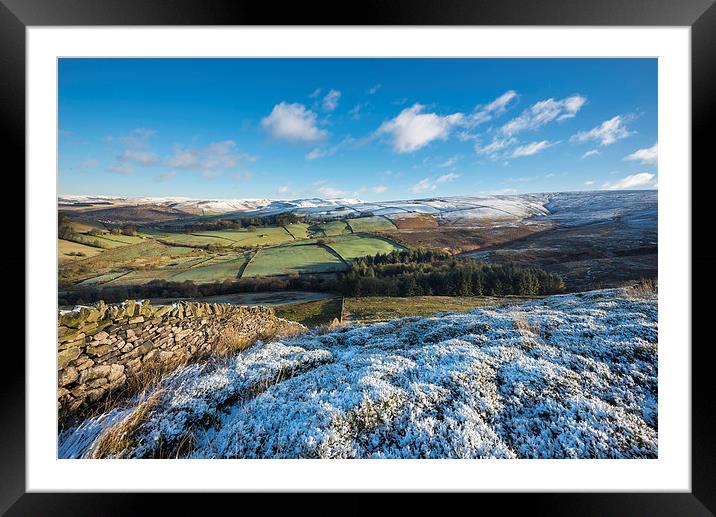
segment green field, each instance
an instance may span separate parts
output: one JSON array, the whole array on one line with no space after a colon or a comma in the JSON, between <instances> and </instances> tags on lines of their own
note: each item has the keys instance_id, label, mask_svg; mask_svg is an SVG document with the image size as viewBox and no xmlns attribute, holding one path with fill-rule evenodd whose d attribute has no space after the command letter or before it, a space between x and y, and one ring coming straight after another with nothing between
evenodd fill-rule
<instances>
[{"instance_id":1,"label":"green field","mask_svg":"<svg viewBox=\"0 0 716 517\"><path fill-rule=\"evenodd\" d=\"M102 249L61 239L58 239L58 259L62 262L73 260L81 259L94 256L102 253ZM85 256L67 255L70 253L83 253Z\"/></svg>"},{"instance_id":2,"label":"green field","mask_svg":"<svg viewBox=\"0 0 716 517\"><path fill-rule=\"evenodd\" d=\"M139 259L139 260L151 258L175 258L193 254L197 251L190 247L174 246L167 246L153 240L145 240L135 245L129 245L116 248L104 252L101 256L93 260L104 263L116 264Z\"/></svg>"},{"instance_id":3,"label":"green field","mask_svg":"<svg viewBox=\"0 0 716 517\"><path fill-rule=\"evenodd\" d=\"M219 234L224 232L206 232L201 234L171 233L159 239L161 241L176 245L193 246L197 247L210 245L223 246L232 246L234 242L218 235L211 235L211 233Z\"/></svg>"},{"instance_id":4,"label":"green field","mask_svg":"<svg viewBox=\"0 0 716 517\"><path fill-rule=\"evenodd\" d=\"M208 259L200 263L196 264L192 264L191 267L206 266L219 264L228 261L249 257L252 253L241 253L231 252L229 253L225 253L214 255L208 255Z\"/></svg>"},{"instance_id":5,"label":"green field","mask_svg":"<svg viewBox=\"0 0 716 517\"><path fill-rule=\"evenodd\" d=\"M294 235L282 227L260 227L255 229L204 231L192 234L199 237L221 238L231 242L228 244L237 247L256 247L269 246L286 243L294 240ZM299 227L295 229L299 234L303 229Z\"/></svg>"},{"instance_id":6,"label":"green field","mask_svg":"<svg viewBox=\"0 0 716 517\"><path fill-rule=\"evenodd\" d=\"M248 258L241 255L241 257L214 263L207 265L199 265L182 272L175 273L166 279L173 282L182 282L188 280L195 282L197 284L236 279L241 268Z\"/></svg>"},{"instance_id":7,"label":"green field","mask_svg":"<svg viewBox=\"0 0 716 517\"><path fill-rule=\"evenodd\" d=\"M308 238L308 229L309 225L304 223L296 223L285 226L286 230L297 240L299 240Z\"/></svg>"},{"instance_id":8,"label":"green field","mask_svg":"<svg viewBox=\"0 0 716 517\"><path fill-rule=\"evenodd\" d=\"M170 262L162 266L161 269L176 270L184 270L201 264L205 264L214 258L210 255L207 254L198 256L177 257Z\"/></svg>"},{"instance_id":9,"label":"green field","mask_svg":"<svg viewBox=\"0 0 716 517\"><path fill-rule=\"evenodd\" d=\"M385 217L377 216L371 217L364 217L352 219L348 219L347 222L355 233L364 232L376 232L390 230L394 230L397 228L394 223Z\"/></svg>"},{"instance_id":10,"label":"green field","mask_svg":"<svg viewBox=\"0 0 716 517\"><path fill-rule=\"evenodd\" d=\"M115 279L107 282L102 285L104 287L108 286L129 285L137 285L144 284L153 280L169 280L170 275L174 272L167 270L156 269L152 270L140 270L132 271L124 275L119 276Z\"/></svg>"},{"instance_id":11,"label":"green field","mask_svg":"<svg viewBox=\"0 0 716 517\"><path fill-rule=\"evenodd\" d=\"M136 244L143 241L142 237L136 236L131 236L119 234L114 235L112 234L103 234L95 236L103 241L108 241L117 245L118 246L130 244Z\"/></svg>"},{"instance_id":12,"label":"green field","mask_svg":"<svg viewBox=\"0 0 716 517\"><path fill-rule=\"evenodd\" d=\"M90 231L95 230L105 231L106 229L101 223L95 222L81 221L73 219L69 221L69 225L73 232L80 233L86 233Z\"/></svg>"},{"instance_id":13,"label":"green field","mask_svg":"<svg viewBox=\"0 0 716 517\"><path fill-rule=\"evenodd\" d=\"M141 236L152 238L162 238L171 234L164 230L162 230L151 228L147 228L141 227L143 228L139 228L137 234Z\"/></svg>"},{"instance_id":14,"label":"green field","mask_svg":"<svg viewBox=\"0 0 716 517\"><path fill-rule=\"evenodd\" d=\"M98 236L94 236L81 233L75 233L66 237L66 240L80 244L85 244L83 245L104 249L110 249L123 246L125 245L121 243L112 242L102 239Z\"/></svg>"},{"instance_id":15,"label":"green field","mask_svg":"<svg viewBox=\"0 0 716 517\"><path fill-rule=\"evenodd\" d=\"M388 253L395 250L400 250L404 248L389 240L377 237L366 235L353 234L345 236L337 236L328 240L327 245L340 255L344 260L349 261L355 258L365 256L373 256L378 253Z\"/></svg>"},{"instance_id":16,"label":"green field","mask_svg":"<svg viewBox=\"0 0 716 517\"><path fill-rule=\"evenodd\" d=\"M94 256L83 260L65 261L59 271L60 281L74 283L96 277L103 274L112 273L123 270L138 270L155 269L172 262L176 262L186 256L196 255L205 252L193 248L174 246L166 246L153 239L147 239L142 242L134 245L127 245L103 251Z\"/></svg>"},{"instance_id":17,"label":"green field","mask_svg":"<svg viewBox=\"0 0 716 517\"><path fill-rule=\"evenodd\" d=\"M340 259L321 246L311 244L307 245L279 246L259 250L244 271L242 278L248 278L266 276L274 276L301 273L325 273L345 270L346 266Z\"/></svg>"},{"instance_id":18,"label":"green field","mask_svg":"<svg viewBox=\"0 0 716 517\"><path fill-rule=\"evenodd\" d=\"M289 320L298 322L309 327L328 324L335 319L340 320L341 300L340 296L335 298L325 299L305 303L301 303L282 305L275 308L275 313L278 317Z\"/></svg>"},{"instance_id":19,"label":"green field","mask_svg":"<svg viewBox=\"0 0 716 517\"><path fill-rule=\"evenodd\" d=\"M311 227L314 235L319 237L324 236L336 236L350 234L351 231L344 220L339 220L335 221L330 221L322 223L319 223Z\"/></svg>"},{"instance_id":20,"label":"green field","mask_svg":"<svg viewBox=\"0 0 716 517\"><path fill-rule=\"evenodd\" d=\"M131 271L121 271L117 272L113 272L104 274L87 279L79 283L78 285L85 286L98 286L112 281L122 276L127 275Z\"/></svg>"}]
</instances>

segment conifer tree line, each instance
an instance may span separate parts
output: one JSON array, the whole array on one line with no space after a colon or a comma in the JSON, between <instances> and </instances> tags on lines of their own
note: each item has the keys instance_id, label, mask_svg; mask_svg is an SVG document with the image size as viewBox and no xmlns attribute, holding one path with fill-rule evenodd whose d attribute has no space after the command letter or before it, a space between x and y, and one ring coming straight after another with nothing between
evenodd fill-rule
<instances>
[{"instance_id":1,"label":"conifer tree line","mask_svg":"<svg viewBox=\"0 0 716 517\"><path fill-rule=\"evenodd\" d=\"M277 214L247 217L231 218L232 219L222 218L202 221L182 222L178 223L178 228L188 233L200 231L208 231L250 229L261 227L284 226L301 222L303 221L303 217L292 212L284 212Z\"/></svg>"},{"instance_id":2,"label":"conifer tree line","mask_svg":"<svg viewBox=\"0 0 716 517\"><path fill-rule=\"evenodd\" d=\"M431 250L410 249L354 259L348 272L338 276L339 290L346 296L410 296L433 295L460 296L544 295L558 293L564 290L563 280L557 275L538 268L524 268L513 265L495 265L477 261L471 258L456 258L446 253Z\"/></svg>"}]
</instances>

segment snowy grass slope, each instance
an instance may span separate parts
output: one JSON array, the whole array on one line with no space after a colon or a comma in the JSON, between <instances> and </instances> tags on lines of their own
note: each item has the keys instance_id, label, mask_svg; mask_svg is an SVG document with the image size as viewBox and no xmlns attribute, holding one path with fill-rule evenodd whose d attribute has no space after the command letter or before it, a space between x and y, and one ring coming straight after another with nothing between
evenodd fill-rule
<instances>
[{"instance_id":1,"label":"snowy grass slope","mask_svg":"<svg viewBox=\"0 0 716 517\"><path fill-rule=\"evenodd\" d=\"M325 333L311 333L279 342L259 343L231 359L186 367L165 380L162 396L133 434L131 447L117 455L123 457L174 456L179 443L192 443L179 455L200 458L652 458L657 456L657 299L632 299L621 290L604 290L557 296L519 306L476 309L468 313L401 319L365 326L347 327ZM104 426L126 418L132 407L93 418L59 436L60 457L88 457Z\"/></svg>"}]
</instances>

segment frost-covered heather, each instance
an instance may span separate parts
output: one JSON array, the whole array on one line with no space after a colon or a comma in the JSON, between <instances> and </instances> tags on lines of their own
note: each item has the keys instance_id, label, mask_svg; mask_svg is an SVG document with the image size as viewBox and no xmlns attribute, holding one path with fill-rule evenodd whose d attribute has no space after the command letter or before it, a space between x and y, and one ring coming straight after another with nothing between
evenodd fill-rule
<instances>
[{"instance_id":1,"label":"frost-covered heather","mask_svg":"<svg viewBox=\"0 0 716 517\"><path fill-rule=\"evenodd\" d=\"M157 457L175 453L179 443L192 443L179 454L200 458L639 458L657 456L657 299L633 299L614 289L580 294L557 296L519 306L477 309L469 313L441 315L427 318L407 318L366 326L345 327L328 333L312 333L278 342L258 343L237 357L190 366L169 377L161 387L166 390L133 435L133 445L122 457ZM87 454L104 424L124 418L127 410L116 409L60 436L60 457L78 457Z\"/></svg>"}]
</instances>

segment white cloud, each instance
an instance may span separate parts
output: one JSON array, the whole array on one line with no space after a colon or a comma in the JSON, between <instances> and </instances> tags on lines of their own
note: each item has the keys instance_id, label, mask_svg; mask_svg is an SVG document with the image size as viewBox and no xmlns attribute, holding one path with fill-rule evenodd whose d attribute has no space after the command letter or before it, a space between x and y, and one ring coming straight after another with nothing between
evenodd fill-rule
<instances>
[{"instance_id":1,"label":"white cloud","mask_svg":"<svg viewBox=\"0 0 716 517\"><path fill-rule=\"evenodd\" d=\"M383 185L379 185L371 188L372 191L376 193L382 193L386 191L387 191L387 187Z\"/></svg>"},{"instance_id":2,"label":"white cloud","mask_svg":"<svg viewBox=\"0 0 716 517\"><path fill-rule=\"evenodd\" d=\"M437 185L428 178L424 178L410 188L413 193L418 193L428 191L432 191L436 189Z\"/></svg>"},{"instance_id":3,"label":"white cloud","mask_svg":"<svg viewBox=\"0 0 716 517\"><path fill-rule=\"evenodd\" d=\"M556 120L560 121L573 118L576 114L586 102L586 98L579 95L575 95L560 100L556 100L552 98L537 102L525 110L517 117L502 126L501 132L508 135L512 135L525 130L534 130Z\"/></svg>"},{"instance_id":4,"label":"white cloud","mask_svg":"<svg viewBox=\"0 0 716 517\"><path fill-rule=\"evenodd\" d=\"M443 162L437 165L440 168L446 168L451 166L455 164L457 161L459 157L456 155L447 159Z\"/></svg>"},{"instance_id":5,"label":"white cloud","mask_svg":"<svg viewBox=\"0 0 716 517\"><path fill-rule=\"evenodd\" d=\"M317 88L308 96L311 98L317 98L320 94L322 90L320 89L322 88Z\"/></svg>"},{"instance_id":6,"label":"white cloud","mask_svg":"<svg viewBox=\"0 0 716 517\"><path fill-rule=\"evenodd\" d=\"M472 140L479 140L479 136L468 131L463 131L456 132L456 136L458 140L462 142L466 142Z\"/></svg>"},{"instance_id":7,"label":"white cloud","mask_svg":"<svg viewBox=\"0 0 716 517\"><path fill-rule=\"evenodd\" d=\"M321 187L316 190L322 197L329 198L335 198L344 197L350 194L345 191L329 186L324 186L326 187Z\"/></svg>"},{"instance_id":8,"label":"white cloud","mask_svg":"<svg viewBox=\"0 0 716 517\"><path fill-rule=\"evenodd\" d=\"M381 84L377 84L367 90L366 93L370 94L368 95L372 95L374 94L380 89L382 85Z\"/></svg>"},{"instance_id":9,"label":"white cloud","mask_svg":"<svg viewBox=\"0 0 716 517\"><path fill-rule=\"evenodd\" d=\"M452 172L447 174L439 176L435 181L435 183L440 184L440 183L451 182L459 178L460 176L461 175L456 173Z\"/></svg>"},{"instance_id":10,"label":"white cloud","mask_svg":"<svg viewBox=\"0 0 716 517\"><path fill-rule=\"evenodd\" d=\"M136 128L131 130L128 135L116 138L117 141L128 147L136 149L145 148L148 144L148 140L157 133L155 130L144 128ZM108 137L109 142L115 140L113 137Z\"/></svg>"},{"instance_id":11,"label":"white cloud","mask_svg":"<svg viewBox=\"0 0 716 517\"><path fill-rule=\"evenodd\" d=\"M518 147L512 152L511 157L514 158L519 157L530 156L536 154L541 151L554 145L559 142L550 142L546 140L543 140L538 142L534 142Z\"/></svg>"},{"instance_id":12,"label":"white cloud","mask_svg":"<svg viewBox=\"0 0 716 517\"><path fill-rule=\"evenodd\" d=\"M128 163L117 164L108 166L105 170L109 172L125 175L130 175L133 171L133 166Z\"/></svg>"},{"instance_id":13,"label":"white cloud","mask_svg":"<svg viewBox=\"0 0 716 517\"><path fill-rule=\"evenodd\" d=\"M391 136L394 151L398 153L406 153L413 152L427 145L434 140L446 140L452 127L460 123L464 116L460 113L443 116L433 113L423 113L424 106L416 103L411 107L405 109L395 118L385 122L378 128L376 133Z\"/></svg>"},{"instance_id":14,"label":"white cloud","mask_svg":"<svg viewBox=\"0 0 716 517\"><path fill-rule=\"evenodd\" d=\"M126 162L142 166L152 166L160 163L159 157L150 149L149 140L152 136L156 134L156 131L145 128L137 128L132 130L126 135L119 137L108 136L104 140L110 143L117 143L123 145L124 149L117 155L117 160L121 162ZM112 167L114 172L124 169L125 171L130 169L126 167L122 168L117 165Z\"/></svg>"},{"instance_id":15,"label":"white cloud","mask_svg":"<svg viewBox=\"0 0 716 517\"><path fill-rule=\"evenodd\" d=\"M601 146L611 145L620 139L626 138L632 134L625 125L629 117L618 115L587 131L581 131L572 136L572 140L579 142L598 141Z\"/></svg>"},{"instance_id":16,"label":"white cloud","mask_svg":"<svg viewBox=\"0 0 716 517\"><path fill-rule=\"evenodd\" d=\"M359 120L361 116L361 104L358 104L348 111L349 115L355 120Z\"/></svg>"},{"instance_id":17,"label":"white cloud","mask_svg":"<svg viewBox=\"0 0 716 517\"><path fill-rule=\"evenodd\" d=\"M126 162L133 162L142 166L151 166L159 163L159 157L151 151L128 148L117 156L118 160Z\"/></svg>"},{"instance_id":18,"label":"white cloud","mask_svg":"<svg viewBox=\"0 0 716 517\"><path fill-rule=\"evenodd\" d=\"M599 150L595 149L594 149L586 151L582 156L581 159L587 158L591 156L595 156L600 154Z\"/></svg>"},{"instance_id":19,"label":"white cloud","mask_svg":"<svg viewBox=\"0 0 716 517\"><path fill-rule=\"evenodd\" d=\"M335 90L330 90L326 95L323 100L322 105L324 110L329 111L333 111L337 108L340 97L342 92Z\"/></svg>"},{"instance_id":20,"label":"white cloud","mask_svg":"<svg viewBox=\"0 0 716 517\"><path fill-rule=\"evenodd\" d=\"M269 115L261 119L261 125L273 138L285 140L293 142L312 143L322 140L328 135L327 131L321 129L316 126L317 115L300 103L289 104L285 102L281 102L275 106Z\"/></svg>"},{"instance_id":21,"label":"white cloud","mask_svg":"<svg viewBox=\"0 0 716 517\"><path fill-rule=\"evenodd\" d=\"M319 147L314 148L305 155L305 159L310 161L325 157L334 155L342 145L350 145L344 140L337 145L323 148Z\"/></svg>"},{"instance_id":22,"label":"white cloud","mask_svg":"<svg viewBox=\"0 0 716 517\"><path fill-rule=\"evenodd\" d=\"M282 185L278 187L277 192L277 193L282 194L288 193L289 190L289 186L287 185Z\"/></svg>"},{"instance_id":23,"label":"white cloud","mask_svg":"<svg viewBox=\"0 0 716 517\"><path fill-rule=\"evenodd\" d=\"M656 165L658 160L658 144L655 143L652 147L648 148L640 149L631 154L624 158L624 160L633 161L638 161L646 165Z\"/></svg>"},{"instance_id":24,"label":"white cloud","mask_svg":"<svg viewBox=\"0 0 716 517\"><path fill-rule=\"evenodd\" d=\"M586 181L585 180L585 185L588 186L590 186L594 184L594 181L590 180Z\"/></svg>"},{"instance_id":25,"label":"white cloud","mask_svg":"<svg viewBox=\"0 0 716 517\"><path fill-rule=\"evenodd\" d=\"M166 164L171 167L201 172L204 176L211 177L219 175L223 170L234 167L241 162L245 161L252 162L257 158L246 153L235 151L236 143L230 139L225 141L216 142L200 147L184 148L180 146L175 146L173 155L167 159Z\"/></svg>"},{"instance_id":26,"label":"white cloud","mask_svg":"<svg viewBox=\"0 0 716 517\"><path fill-rule=\"evenodd\" d=\"M459 178L460 174L452 172L440 176L433 180L427 177L421 180L417 183L412 186L411 189L412 193L428 192L436 190L439 184L451 182Z\"/></svg>"},{"instance_id":27,"label":"white cloud","mask_svg":"<svg viewBox=\"0 0 716 517\"><path fill-rule=\"evenodd\" d=\"M305 155L305 159L310 161L313 160L326 156L329 152L325 149L319 148L314 148L309 152Z\"/></svg>"},{"instance_id":28,"label":"white cloud","mask_svg":"<svg viewBox=\"0 0 716 517\"><path fill-rule=\"evenodd\" d=\"M486 155L494 159L498 157L497 153L502 150L518 142L517 139L513 137L509 137L505 138L495 137L490 144L485 146L475 145L475 150L478 155Z\"/></svg>"},{"instance_id":29,"label":"white cloud","mask_svg":"<svg viewBox=\"0 0 716 517\"><path fill-rule=\"evenodd\" d=\"M513 90L509 90L488 104L483 106L477 106L473 114L467 117L466 124L471 127L488 121L495 117L500 115L505 112L508 106L512 100L517 98L517 93Z\"/></svg>"},{"instance_id":30,"label":"white cloud","mask_svg":"<svg viewBox=\"0 0 716 517\"><path fill-rule=\"evenodd\" d=\"M655 187L657 182L651 183L655 176L654 174L645 172L627 176L619 180L612 182L605 182L602 186L608 190L631 189L638 188Z\"/></svg>"}]
</instances>

